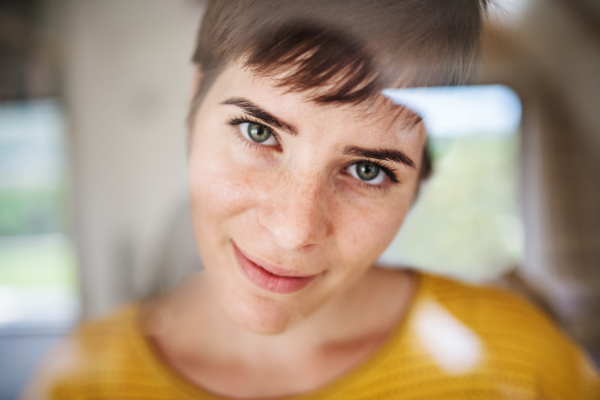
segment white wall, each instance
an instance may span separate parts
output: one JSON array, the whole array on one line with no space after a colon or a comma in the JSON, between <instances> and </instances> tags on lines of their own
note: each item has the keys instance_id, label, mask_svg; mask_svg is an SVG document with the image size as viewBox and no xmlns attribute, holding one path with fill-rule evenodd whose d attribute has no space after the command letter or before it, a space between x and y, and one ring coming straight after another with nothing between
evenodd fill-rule
<instances>
[{"instance_id":1,"label":"white wall","mask_svg":"<svg viewBox=\"0 0 600 400\"><path fill-rule=\"evenodd\" d=\"M184 207L187 196L186 191L185 124L189 88L193 72L190 60L196 31L201 14L202 2L192 0L109 0L95 1L63 0L58 11L63 45L65 97L70 124L73 181L74 231L78 247L85 316L97 315L146 291L152 280L156 263L159 258L166 225L173 215L175 209Z\"/></svg>"}]
</instances>

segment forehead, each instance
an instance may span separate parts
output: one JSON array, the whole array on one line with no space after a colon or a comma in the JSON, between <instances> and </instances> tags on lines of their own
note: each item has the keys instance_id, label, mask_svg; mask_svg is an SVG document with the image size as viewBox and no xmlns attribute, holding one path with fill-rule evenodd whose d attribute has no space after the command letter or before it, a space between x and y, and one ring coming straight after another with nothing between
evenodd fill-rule
<instances>
[{"instance_id":1,"label":"forehead","mask_svg":"<svg viewBox=\"0 0 600 400\"><path fill-rule=\"evenodd\" d=\"M425 131L420 118L409 109L395 105L381 94L374 99L355 104L323 104L313 100L317 90L305 92L294 92L279 84L278 76L270 77L257 75L249 69L237 64L231 64L217 77L205 100L217 105L233 97L242 97L250 100L276 116L301 128L308 123L327 132L352 129L358 131L372 141L377 139L398 140L402 142L411 141L424 142Z\"/></svg>"}]
</instances>

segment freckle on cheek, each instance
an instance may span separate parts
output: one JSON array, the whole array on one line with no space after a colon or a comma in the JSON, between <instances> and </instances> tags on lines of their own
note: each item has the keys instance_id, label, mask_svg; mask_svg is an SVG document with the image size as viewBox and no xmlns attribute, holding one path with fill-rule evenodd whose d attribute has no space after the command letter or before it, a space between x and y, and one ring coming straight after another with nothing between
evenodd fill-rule
<instances>
[{"instance_id":1,"label":"freckle on cheek","mask_svg":"<svg viewBox=\"0 0 600 400\"><path fill-rule=\"evenodd\" d=\"M228 209L240 207L248 204L252 192L250 186L239 183L235 183L227 181L222 181L224 182L212 183L209 187L205 201L210 202L207 204L216 205L222 209Z\"/></svg>"}]
</instances>

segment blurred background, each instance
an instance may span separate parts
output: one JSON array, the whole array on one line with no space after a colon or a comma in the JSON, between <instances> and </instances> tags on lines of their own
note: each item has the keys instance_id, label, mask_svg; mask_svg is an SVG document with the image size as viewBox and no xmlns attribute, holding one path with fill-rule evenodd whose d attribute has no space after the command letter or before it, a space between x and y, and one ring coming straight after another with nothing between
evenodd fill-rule
<instances>
[{"instance_id":1,"label":"blurred background","mask_svg":"<svg viewBox=\"0 0 600 400\"><path fill-rule=\"evenodd\" d=\"M193 243L189 217L186 181L185 120L193 68L189 62L203 5L202 0L0 0L0 400L16 398L42 354L78 321L100 315L123 304L169 288L189 272L202 268ZM470 281L489 282L518 290L544 308L600 363L600 76L600 0L496 0L486 24L477 84L504 84L518 94L522 105L505 118L516 118L517 124L501 131L485 129L462 131L432 127L430 143L435 162L435 174L425 185L402 230L381 260L383 264L412 266Z\"/></svg>"}]
</instances>

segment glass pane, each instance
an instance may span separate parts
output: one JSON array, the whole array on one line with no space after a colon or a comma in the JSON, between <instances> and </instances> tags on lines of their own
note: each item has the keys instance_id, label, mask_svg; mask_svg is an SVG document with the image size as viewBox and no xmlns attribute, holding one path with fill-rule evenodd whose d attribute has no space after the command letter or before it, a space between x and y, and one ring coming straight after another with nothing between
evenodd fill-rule
<instances>
[{"instance_id":1,"label":"glass pane","mask_svg":"<svg viewBox=\"0 0 600 400\"><path fill-rule=\"evenodd\" d=\"M47 321L55 322L72 320L77 311L76 290L76 267L73 247L67 235L66 196L66 167L65 128L62 106L54 99L0 104L0 324Z\"/></svg>"},{"instance_id":2,"label":"glass pane","mask_svg":"<svg viewBox=\"0 0 600 400\"><path fill-rule=\"evenodd\" d=\"M519 148L520 144L519 125L521 113L520 103L512 91L502 86L481 86L453 89L426 89L424 94L413 90L402 93L408 106L414 105L424 117L430 140L429 145L434 165L434 175L422 186L420 195L401 230L381 259L381 263L423 267L428 270L469 280L485 280L494 278L519 264L523 258L524 246L524 232L518 205ZM421 103L432 109L419 109Z\"/></svg>"}]
</instances>

